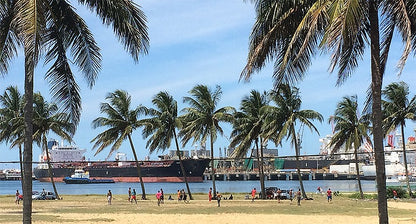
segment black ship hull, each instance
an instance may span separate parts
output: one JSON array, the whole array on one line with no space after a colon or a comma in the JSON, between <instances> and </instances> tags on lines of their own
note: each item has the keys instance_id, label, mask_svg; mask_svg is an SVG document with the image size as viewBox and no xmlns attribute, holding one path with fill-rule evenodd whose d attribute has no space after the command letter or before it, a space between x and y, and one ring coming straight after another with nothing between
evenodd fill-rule
<instances>
[{"instance_id":1,"label":"black ship hull","mask_svg":"<svg viewBox=\"0 0 416 224\"><path fill-rule=\"evenodd\" d=\"M117 162L110 163L106 162L102 163L86 163L54 164L55 167L52 170L54 180L62 182L64 177L68 177L75 173L75 169L80 169L80 168L89 173L90 178L98 179L108 179L110 178L117 182L139 182L139 177L137 168L134 162L130 162L126 165L119 166ZM183 182L184 180L181 170L179 160L165 160L163 161L140 161L141 171L143 182ZM183 163L188 181L191 182L203 182L203 174L209 163L210 159L185 159ZM34 168L34 174L37 179L45 182L50 181L47 168Z\"/></svg>"}]
</instances>

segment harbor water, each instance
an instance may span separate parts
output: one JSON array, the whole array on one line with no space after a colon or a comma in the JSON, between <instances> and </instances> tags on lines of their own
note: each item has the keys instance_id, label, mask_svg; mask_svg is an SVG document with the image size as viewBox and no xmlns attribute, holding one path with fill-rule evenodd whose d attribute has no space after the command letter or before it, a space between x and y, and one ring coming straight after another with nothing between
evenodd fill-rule
<instances>
[{"instance_id":1,"label":"harbor water","mask_svg":"<svg viewBox=\"0 0 416 224\"><path fill-rule=\"evenodd\" d=\"M140 183L125 183L121 182L106 184L66 184L62 182L58 182L56 185L59 194L67 195L90 194L106 194L110 189L115 194L126 194L129 187L136 190L140 195L141 191ZM316 188L320 187L325 190L329 188L333 191L346 192L358 192L358 185L356 180L310 180L306 181L303 181L306 192L316 192ZM260 189L260 181L216 181L216 189L222 193L249 193L253 187ZM146 194L154 194L162 188L166 194L175 194L177 190L186 189L185 183L145 183ZM0 181L0 195L14 195L17 189L21 192L21 185L20 181ZM283 189L293 189L295 190L299 188L299 181L265 181L265 187L277 187ZM212 187L212 181L205 181L198 183L189 183L192 193L207 193L210 187ZM49 191L53 191L52 184L49 182L45 182L33 181L33 191L42 191L42 189ZM376 192L376 186L375 181L369 180L362 180L363 192Z\"/></svg>"}]
</instances>

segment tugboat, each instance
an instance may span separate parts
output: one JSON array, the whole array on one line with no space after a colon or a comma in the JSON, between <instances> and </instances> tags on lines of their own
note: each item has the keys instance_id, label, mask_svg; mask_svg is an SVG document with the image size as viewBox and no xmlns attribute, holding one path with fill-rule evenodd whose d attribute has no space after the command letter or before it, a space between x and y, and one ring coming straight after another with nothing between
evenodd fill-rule
<instances>
[{"instance_id":1,"label":"tugboat","mask_svg":"<svg viewBox=\"0 0 416 224\"><path fill-rule=\"evenodd\" d=\"M84 171L83 169L77 169L73 175L70 176L72 177L67 177L63 178L63 181L67 184L87 184L106 183L114 183L116 182L112 179L90 179L89 177L89 173Z\"/></svg>"}]
</instances>

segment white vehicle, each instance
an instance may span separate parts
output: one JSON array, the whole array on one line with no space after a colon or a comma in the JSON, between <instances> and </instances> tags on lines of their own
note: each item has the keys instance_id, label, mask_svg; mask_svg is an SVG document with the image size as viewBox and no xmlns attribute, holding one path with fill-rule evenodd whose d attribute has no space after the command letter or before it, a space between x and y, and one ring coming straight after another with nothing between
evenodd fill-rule
<instances>
[{"instance_id":1,"label":"white vehicle","mask_svg":"<svg viewBox=\"0 0 416 224\"><path fill-rule=\"evenodd\" d=\"M57 199L55 193L49 191L41 192L34 191L32 194L32 200L53 200Z\"/></svg>"}]
</instances>

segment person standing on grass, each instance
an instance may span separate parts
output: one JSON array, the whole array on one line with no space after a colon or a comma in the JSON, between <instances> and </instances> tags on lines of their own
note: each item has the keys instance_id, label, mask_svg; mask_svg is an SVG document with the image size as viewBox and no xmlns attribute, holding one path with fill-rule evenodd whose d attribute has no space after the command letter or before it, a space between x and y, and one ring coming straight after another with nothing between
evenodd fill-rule
<instances>
[{"instance_id":1,"label":"person standing on grass","mask_svg":"<svg viewBox=\"0 0 416 224\"><path fill-rule=\"evenodd\" d=\"M156 193L157 203L159 207L161 202L161 197L162 195L160 191L159 191Z\"/></svg>"},{"instance_id":2,"label":"person standing on grass","mask_svg":"<svg viewBox=\"0 0 416 224\"><path fill-rule=\"evenodd\" d=\"M137 205L136 193L137 194L135 189L134 188L132 193L130 202L132 203L133 201L134 200Z\"/></svg>"},{"instance_id":3,"label":"person standing on grass","mask_svg":"<svg viewBox=\"0 0 416 224\"><path fill-rule=\"evenodd\" d=\"M112 198L112 194L110 189L107 194L107 197L108 205L111 205Z\"/></svg>"},{"instance_id":4,"label":"person standing on grass","mask_svg":"<svg viewBox=\"0 0 416 224\"><path fill-rule=\"evenodd\" d=\"M132 198L131 199L132 195L131 189L129 186L128 191L128 201L131 202Z\"/></svg>"},{"instance_id":5,"label":"person standing on grass","mask_svg":"<svg viewBox=\"0 0 416 224\"><path fill-rule=\"evenodd\" d=\"M278 203L280 203L281 191L279 187L277 190L277 197Z\"/></svg>"},{"instance_id":6,"label":"person standing on grass","mask_svg":"<svg viewBox=\"0 0 416 224\"><path fill-rule=\"evenodd\" d=\"M289 193L290 204L292 204L293 196L293 191L291 188L289 192L288 195Z\"/></svg>"},{"instance_id":7,"label":"person standing on grass","mask_svg":"<svg viewBox=\"0 0 416 224\"><path fill-rule=\"evenodd\" d=\"M189 203L189 201L187 199L187 195L184 189L181 190L181 195L182 199L185 203Z\"/></svg>"},{"instance_id":8,"label":"person standing on grass","mask_svg":"<svg viewBox=\"0 0 416 224\"><path fill-rule=\"evenodd\" d=\"M164 193L162 187L160 190L161 195L160 199L162 204L164 204Z\"/></svg>"},{"instance_id":9,"label":"person standing on grass","mask_svg":"<svg viewBox=\"0 0 416 224\"><path fill-rule=\"evenodd\" d=\"M256 192L256 188L253 188L252 192L251 190L252 201L253 203L255 198Z\"/></svg>"},{"instance_id":10,"label":"person standing on grass","mask_svg":"<svg viewBox=\"0 0 416 224\"><path fill-rule=\"evenodd\" d=\"M45 201L46 197L46 192L44 188L41 193L42 199L44 199Z\"/></svg>"},{"instance_id":11,"label":"person standing on grass","mask_svg":"<svg viewBox=\"0 0 416 224\"><path fill-rule=\"evenodd\" d=\"M301 192L299 188L297 192L296 191L297 199L297 205L300 206L301 204Z\"/></svg>"},{"instance_id":12,"label":"person standing on grass","mask_svg":"<svg viewBox=\"0 0 416 224\"><path fill-rule=\"evenodd\" d=\"M220 206L221 197L222 197L220 193L217 191L216 193L216 197L218 205L219 208Z\"/></svg>"},{"instance_id":13,"label":"person standing on grass","mask_svg":"<svg viewBox=\"0 0 416 224\"><path fill-rule=\"evenodd\" d=\"M397 193L395 190L392 191L393 195L393 198L396 202L398 194Z\"/></svg>"},{"instance_id":14,"label":"person standing on grass","mask_svg":"<svg viewBox=\"0 0 416 224\"><path fill-rule=\"evenodd\" d=\"M18 190L16 190L16 195L15 193L16 197L15 202L17 204L19 204L20 199L19 195L20 197L20 194Z\"/></svg>"},{"instance_id":15,"label":"person standing on grass","mask_svg":"<svg viewBox=\"0 0 416 224\"><path fill-rule=\"evenodd\" d=\"M208 195L209 201L210 203L212 199L212 188L210 187Z\"/></svg>"},{"instance_id":16,"label":"person standing on grass","mask_svg":"<svg viewBox=\"0 0 416 224\"><path fill-rule=\"evenodd\" d=\"M182 200L182 195L179 189L177 192L177 195L178 201Z\"/></svg>"},{"instance_id":17,"label":"person standing on grass","mask_svg":"<svg viewBox=\"0 0 416 224\"><path fill-rule=\"evenodd\" d=\"M328 202L332 201L332 192L330 188L327 190L327 198Z\"/></svg>"}]
</instances>

